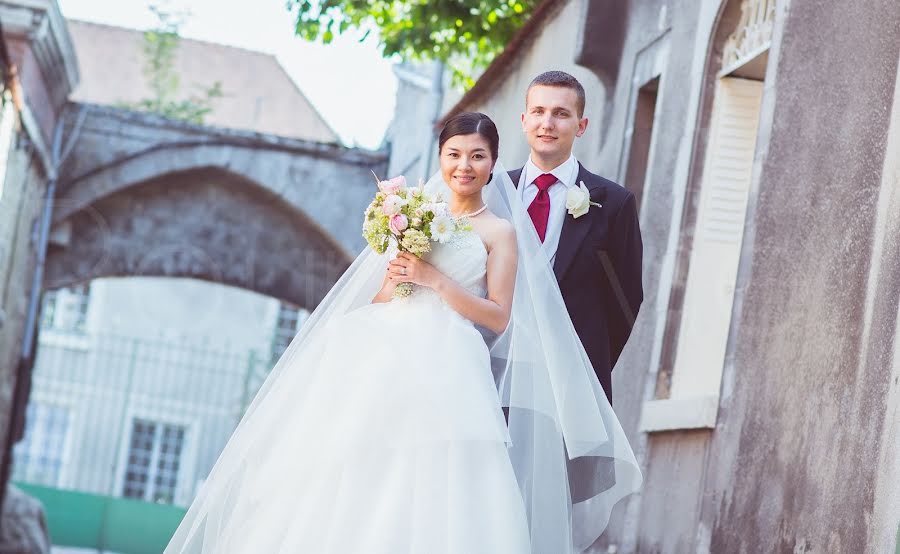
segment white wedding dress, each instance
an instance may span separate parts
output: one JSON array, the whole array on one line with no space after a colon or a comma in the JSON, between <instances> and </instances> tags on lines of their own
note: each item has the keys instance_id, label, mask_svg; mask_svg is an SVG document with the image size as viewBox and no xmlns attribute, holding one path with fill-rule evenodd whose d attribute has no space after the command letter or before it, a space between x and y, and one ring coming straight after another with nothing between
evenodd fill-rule
<instances>
[{"instance_id":1,"label":"white wedding dress","mask_svg":"<svg viewBox=\"0 0 900 554\"><path fill-rule=\"evenodd\" d=\"M205 514L189 513L165 552L236 554L282 553L389 554L523 554L531 552L526 511L506 447L510 440L491 369L488 347L474 324L453 310L432 290L418 286L410 297L361 307L327 321L305 353L283 368L281 380L254 412L252 448L243 448L243 458L228 487L220 487L203 500ZM450 278L477 295L485 296L487 252L478 233L458 232L448 244L435 243L425 259Z\"/></svg>"}]
</instances>

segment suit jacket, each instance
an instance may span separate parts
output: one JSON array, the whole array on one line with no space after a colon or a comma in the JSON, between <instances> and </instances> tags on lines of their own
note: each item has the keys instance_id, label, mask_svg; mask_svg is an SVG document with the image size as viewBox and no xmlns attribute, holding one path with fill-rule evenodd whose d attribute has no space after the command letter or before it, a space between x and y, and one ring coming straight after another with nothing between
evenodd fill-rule
<instances>
[{"instance_id":1,"label":"suit jacket","mask_svg":"<svg viewBox=\"0 0 900 554\"><path fill-rule=\"evenodd\" d=\"M577 182L584 182L590 193L591 201L600 203L603 207L591 206L588 212L577 219L566 213L553 268L566 306L577 333L585 349L608 399L612 404L612 388L611 373L627 341L643 299L642 280L642 245L635 197L631 192L615 183L588 171L579 163ZM510 177L517 187L523 168L508 172Z\"/></svg>"}]
</instances>

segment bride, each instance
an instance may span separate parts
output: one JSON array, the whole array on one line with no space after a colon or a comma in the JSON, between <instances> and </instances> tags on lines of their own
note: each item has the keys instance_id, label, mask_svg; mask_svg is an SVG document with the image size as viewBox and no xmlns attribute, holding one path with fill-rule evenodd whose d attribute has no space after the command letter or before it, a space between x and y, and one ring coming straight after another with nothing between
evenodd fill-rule
<instances>
[{"instance_id":1,"label":"bride","mask_svg":"<svg viewBox=\"0 0 900 554\"><path fill-rule=\"evenodd\" d=\"M405 253L362 253L324 299L278 361L230 439L166 549L165 553L203 553L564 554L584 551L603 533L615 502L638 489L642 475L568 317L551 268L515 188L498 161L499 137L494 123L482 113L463 113L449 120L439 137L440 172L425 186L431 193L442 192L454 217L467 219L469 231L460 231L420 259ZM396 285L414 283L412 296L392 298Z\"/></svg>"}]
</instances>

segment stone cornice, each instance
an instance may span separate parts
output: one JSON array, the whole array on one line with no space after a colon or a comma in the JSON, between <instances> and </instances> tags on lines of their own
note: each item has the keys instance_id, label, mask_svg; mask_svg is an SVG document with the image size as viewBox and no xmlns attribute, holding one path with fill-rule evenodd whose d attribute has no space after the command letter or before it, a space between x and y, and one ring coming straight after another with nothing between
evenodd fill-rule
<instances>
[{"instance_id":1,"label":"stone cornice","mask_svg":"<svg viewBox=\"0 0 900 554\"><path fill-rule=\"evenodd\" d=\"M67 110L67 118L74 118L79 109L88 110L91 118L87 126L96 130L97 125L108 126L110 133L116 126L126 126L131 130L144 129L168 138L160 141L160 145L226 145L282 151L319 158L338 159L346 164L370 167L387 162L389 153L385 150L372 150L348 147L333 143L326 143L243 130L209 126L166 118L157 114L130 110L106 105L79 102L69 104Z\"/></svg>"},{"instance_id":2,"label":"stone cornice","mask_svg":"<svg viewBox=\"0 0 900 554\"><path fill-rule=\"evenodd\" d=\"M22 37L29 43L45 82L51 99L56 106L62 106L79 80L78 68L76 56L66 23L55 0L0 0L0 21L2 21L4 35L14 37Z\"/></svg>"}]
</instances>

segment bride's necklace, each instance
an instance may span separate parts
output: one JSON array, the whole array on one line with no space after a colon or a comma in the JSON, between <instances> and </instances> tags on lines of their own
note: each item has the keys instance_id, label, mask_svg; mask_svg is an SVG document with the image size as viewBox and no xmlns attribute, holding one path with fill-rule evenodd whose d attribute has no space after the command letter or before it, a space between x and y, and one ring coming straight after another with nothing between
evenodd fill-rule
<instances>
[{"instance_id":1,"label":"bride's necklace","mask_svg":"<svg viewBox=\"0 0 900 554\"><path fill-rule=\"evenodd\" d=\"M488 208L486 204L479 209L475 211L457 216L453 215L453 219L459 220L464 218L473 217L478 215L483 212Z\"/></svg>"}]
</instances>

